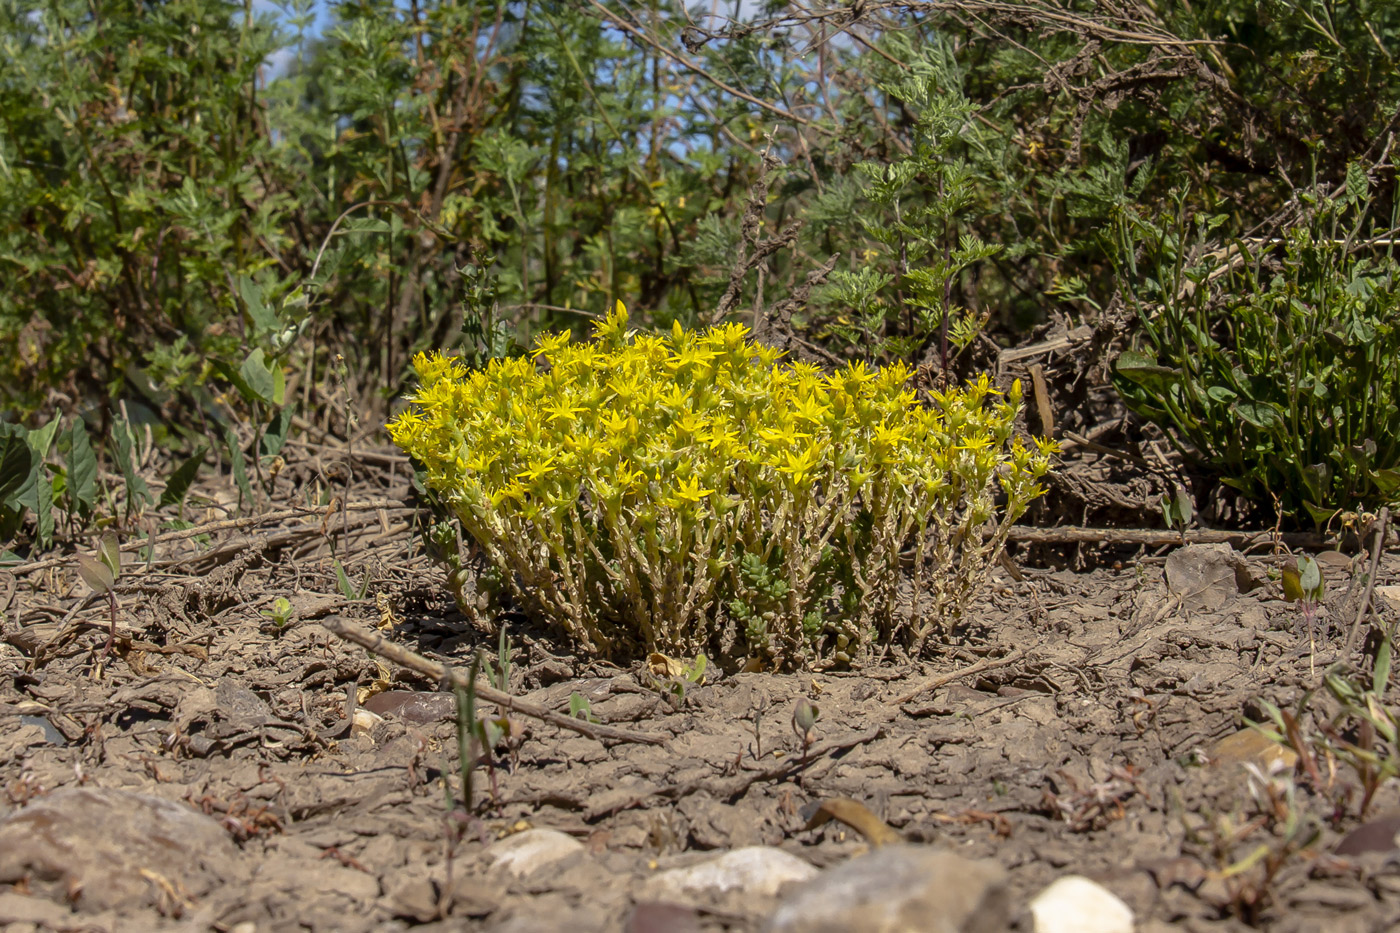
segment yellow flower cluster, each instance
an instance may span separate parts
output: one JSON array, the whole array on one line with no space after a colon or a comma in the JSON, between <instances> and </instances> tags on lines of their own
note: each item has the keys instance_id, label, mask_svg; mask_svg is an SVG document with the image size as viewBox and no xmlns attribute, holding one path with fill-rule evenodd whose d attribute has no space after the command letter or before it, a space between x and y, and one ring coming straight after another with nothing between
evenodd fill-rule
<instances>
[{"instance_id":1,"label":"yellow flower cluster","mask_svg":"<svg viewBox=\"0 0 1400 933\"><path fill-rule=\"evenodd\" d=\"M541 337L530 354L470 371L458 360L431 353L414 359L421 386L389 428L393 440L422 465L430 487L444 500L523 604L564 626L583 650L615 655L644 650L797 665L851 655L852 647L896 636L920 644L931 626L916 619L918 606L896 619L893 596L901 549L915 542L922 562L975 558L979 580L1004 539L1004 529L1040 491L1054 445L1027 448L1013 433L1020 386L1004 397L983 377L964 389L935 394L928 408L918 402L900 365L873 372L858 362L830 375L806 364L780 365L778 351L749 341L746 327L729 323L700 334L675 326L667 337L630 332L621 301L585 344L563 333ZM759 600L740 564L746 554L784 579L777 598ZM946 618L960 609L973 588L960 583L926 609ZM740 630L727 606L736 600L766 607ZM1004 494L1000 533L982 528L995 516L995 489Z\"/></svg>"}]
</instances>

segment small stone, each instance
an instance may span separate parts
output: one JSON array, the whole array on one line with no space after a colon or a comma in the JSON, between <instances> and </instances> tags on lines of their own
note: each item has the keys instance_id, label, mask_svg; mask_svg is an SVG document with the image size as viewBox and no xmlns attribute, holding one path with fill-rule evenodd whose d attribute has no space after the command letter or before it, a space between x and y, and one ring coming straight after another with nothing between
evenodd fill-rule
<instances>
[{"instance_id":1,"label":"small stone","mask_svg":"<svg viewBox=\"0 0 1400 933\"><path fill-rule=\"evenodd\" d=\"M1034 933L1134 933L1134 914L1126 904L1106 889L1084 877L1071 875L1059 879L1046 888L1031 901L1030 910L1034 919Z\"/></svg>"},{"instance_id":2,"label":"small stone","mask_svg":"<svg viewBox=\"0 0 1400 933\"><path fill-rule=\"evenodd\" d=\"M1371 852L1391 852L1400 847L1400 815L1391 815L1373 820L1350 832L1336 847L1335 854L1343 856L1353 856Z\"/></svg>"},{"instance_id":3,"label":"small stone","mask_svg":"<svg viewBox=\"0 0 1400 933\"><path fill-rule=\"evenodd\" d=\"M1220 610L1235 600L1241 592L1247 590L1250 585L1247 567L1241 555L1227 544L1192 544L1174 551L1165 562L1165 575L1168 588L1172 594L1178 597L1184 610L1212 612Z\"/></svg>"},{"instance_id":4,"label":"small stone","mask_svg":"<svg viewBox=\"0 0 1400 933\"><path fill-rule=\"evenodd\" d=\"M396 717L410 722L427 724L455 719L457 712L455 696L450 693L434 692L386 691L367 698L361 707L382 717Z\"/></svg>"},{"instance_id":5,"label":"small stone","mask_svg":"<svg viewBox=\"0 0 1400 933\"><path fill-rule=\"evenodd\" d=\"M195 900L227 881L238 881L245 873L239 851L218 822L185 806L155 796L114 789L80 787L62 789L33 801L0 821L0 883L14 883L24 879L56 900L69 901L80 910L91 911L158 904L172 890Z\"/></svg>"},{"instance_id":6,"label":"small stone","mask_svg":"<svg viewBox=\"0 0 1400 933\"><path fill-rule=\"evenodd\" d=\"M886 846L825 871L787 896L769 920L768 933L1000 933L1010 927L1011 899L1007 896L1005 871L993 862L969 860L949 851L908 845Z\"/></svg>"},{"instance_id":7,"label":"small stone","mask_svg":"<svg viewBox=\"0 0 1400 933\"><path fill-rule=\"evenodd\" d=\"M687 900L698 894L723 894L734 892L753 897L775 896L785 884L809 880L817 875L818 870L808 862L776 848L765 846L750 846L733 850L717 857L691 865L660 872L644 885L648 900Z\"/></svg>"},{"instance_id":8,"label":"small stone","mask_svg":"<svg viewBox=\"0 0 1400 933\"><path fill-rule=\"evenodd\" d=\"M1245 728L1224 737L1212 745L1207 752L1210 765L1215 767L1240 766L1252 763L1266 771L1275 766L1291 770L1297 760L1297 754L1291 749L1272 740L1256 729Z\"/></svg>"},{"instance_id":9,"label":"small stone","mask_svg":"<svg viewBox=\"0 0 1400 933\"><path fill-rule=\"evenodd\" d=\"M507 837L491 845L485 852L485 857L490 863L490 872L508 874L518 878L524 878L584 850L583 844L568 834L553 829L530 829Z\"/></svg>"},{"instance_id":10,"label":"small stone","mask_svg":"<svg viewBox=\"0 0 1400 933\"><path fill-rule=\"evenodd\" d=\"M701 928L698 910L693 908L675 904L652 902L644 902L636 905L627 922L624 933L700 933Z\"/></svg>"}]
</instances>

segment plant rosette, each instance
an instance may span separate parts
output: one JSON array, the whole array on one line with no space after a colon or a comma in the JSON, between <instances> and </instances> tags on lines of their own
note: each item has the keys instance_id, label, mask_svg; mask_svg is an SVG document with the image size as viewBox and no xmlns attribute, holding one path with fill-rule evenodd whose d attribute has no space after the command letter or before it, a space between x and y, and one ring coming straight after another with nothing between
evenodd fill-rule
<instances>
[{"instance_id":1,"label":"plant rosette","mask_svg":"<svg viewBox=\"0 0 1400 933\"><path fill-rule=\"evenodd\" d=\"M629 330L627 309L619 301L588 342L575 343L567 332L540 337L529 356L492 361L480 370L434 352L414 359L420 387L389 427L392 439L418 463L426 484L455 516L513 599L525 610L562 628L583 653L639 659L651 652L781 668L848 663L876 645L897 643L914 652L954 624L985 580L1014 521L1042 491L1056 446L1041 438L1028 446L1013 430L1021 399L1019 382L1003 395L983 376L961 388L932 394L926 406L906 387L909 371L899 363L874 372L858 361L830 375L804 363L780 363L781 351L752 342L737 322L694 333L677 325L664 337ZM912 548L912 571L903 587L902 555Z\"/></svg>"}]
</instances>

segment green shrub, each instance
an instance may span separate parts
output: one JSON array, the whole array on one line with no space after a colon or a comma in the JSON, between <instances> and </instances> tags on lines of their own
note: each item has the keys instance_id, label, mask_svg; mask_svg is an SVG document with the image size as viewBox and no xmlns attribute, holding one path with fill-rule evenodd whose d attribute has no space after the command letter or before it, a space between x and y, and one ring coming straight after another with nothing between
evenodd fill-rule
<instances>
[{"instance_id":1,"label":"green shrub","mask_svg":"<svg viewBox=\"0 0 1400 933\"><path fill-rule=\"evenodd\" d=\"M1361 230L1368 195L1364 173L1355 165L1344 191L1335 197L1304 193L1305 220L1277 239L1245 241L1207 252L1212 219L1198 218L1196 244L1174 231L1187 230L1185 221L1164 228L1131 216L1122 221L1120 255L1131 256L1140 247L1154 262L1122 269L1141 328L1138 349L1122 354L1116 366L1117 387L1130 408L1165 428L1177 443L1194 448L1220 474L1222 482L1287 516L1325 523L1339 511L1394 505L1400 486L1400 285L1386 242L1368 243Z\"/></svg>"},{"instance_id":2,"label":"green shrub","mask_svg":"<svg viewBox=\"0 0 1400 933\"><path fill-rule=\"evenodd\" d=\"M422 386L390 428L393 439L423 466L428 486L441 497L520 605L562 627L585 652L628 658L650 649L688 658L702 653L735 664L751 658L780 667L847 661L874 645L897 642L915 650L958 616L984 579L1015 519L1038 494L1054 445L1043 440L1031 451L1012 432L1020 400L1019 385L1005 399L982 378L963 389L934 394L927 408L904 386L908 371L898 364L873 373L857 362L829 376L806 364L778 365L778 351L748 341L746 328L731 323L700 334L675 326L668 338L630 333L621 303L588 343L572 344L567 333L541 338L530 357L494 361L477 371L442 355L420 355L414 363ZM914 548L913 593L900 593L901 552Z\"/></svg>"}]
</instances>

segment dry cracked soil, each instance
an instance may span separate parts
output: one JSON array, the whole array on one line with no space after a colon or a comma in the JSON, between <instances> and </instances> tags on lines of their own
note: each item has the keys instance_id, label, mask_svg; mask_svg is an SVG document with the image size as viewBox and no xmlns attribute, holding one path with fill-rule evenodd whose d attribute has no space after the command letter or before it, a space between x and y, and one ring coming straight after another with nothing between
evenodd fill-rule
<instances>
[{"instance_id":1,"label":"dry cracked soil","mask_svg":"<svg viewBox=\"0 0 1400 933\"><path fill-rule=\"evenodd\" d=\"M373 631L422 656L461 667L477 646L496 654L449 605L438 568L413 548L398 486L350 490L337 510L296 509L296 470L287 471L285 501L254 520L213 522L157 537L155 554L132 553L118 586L116 650L103 658L109 604L86 589L64 557L0 574L4 635L0 650L0 922L6 930L390 931L395 930L764 930L783 892L709 889L661 907L647 885L659 873L747 846L771 846L824 870L894 838L1000 864L1016 904L1068 873L1089 877L1131 906L1139 931L1376 931L1400 928L1400 876L1393 840L1361 855L1338 845L1356 829L1400 808L1393 782L1383 782L1362 815L1363 777L1322 753L1304 762L1245 724L1267 718L1265 702L1291 711L1341 656L1367 559L1331 559L1323 614L1313 643L1269 576L1278 559L1266 547L1244 558L1236 575L1168 585L1165 555L1126 551L1022 563L1018 580L1001 568L963 627L929 661L891 657L849 672L721 674L680 689L640 665L629 670L576 659L545 633L512 626L510 696L565 715L577 694L600 722L665 742L601 740L527 716L512 716L501 745L475 769L470 813L460 805L456 698L427 676L382 660L327 630L326 621ZM579 844L534 868L500 858L503 844L529 830L553 829ZM793 729L793 709L804 698L821 712L806 750ZM280 629L265 614L279 595L293 603L294 621ZM1381 559L1380 588L1400 578L1400 559ZM339 588L331 545L354 592ZM1374 636L1344 660L1363 665Z\"/></svg>"}]
</instances>

